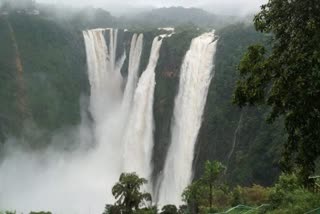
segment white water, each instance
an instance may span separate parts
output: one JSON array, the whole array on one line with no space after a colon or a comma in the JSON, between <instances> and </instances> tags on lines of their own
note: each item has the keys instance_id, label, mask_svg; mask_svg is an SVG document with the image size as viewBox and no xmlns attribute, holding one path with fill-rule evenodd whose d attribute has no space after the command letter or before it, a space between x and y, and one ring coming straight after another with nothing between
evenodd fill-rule
<instances>
[{"instance_id":1,"label":"white water","mask_svg":"<svg viewBox=\"0 0 320 214\"><path fill-rule=\"evenodd\" d=\"M111 193L111 189L118 179L124 163L122 153L124 149L122 142L127 113L130 109L134 92L136 88L140 63L143 35L133 35L130 54L127 85L124 94L121 87L124 82L120 72L125 59L125 53L116 61L117 49L117 30L109 29L97 29L83 32L86 49L88 69L88 74L91 90L89 109L94 121L92 133L90 129L89 120L83 118L80 127L65 129L60 132L55 133L51 143L52 147L40 154L30 153L14 147L9 149L7 157L0 165L0 208L27 213L34 211L49 210L54 213L65 214L94 214L103 212L105 204L114 202L114 198ZM71 141L81 142L85 147L72 152L64 152L55 149L55 145L62 141L67 143ZM92 144L93 138L96 146L88 151L87 149ZM109 34L110 42L106 42L103 36ZM33 130L32 134L37 135L38 130ZM12 145L12 140L6 144ZM84 110L82 115L86 115Z\"/></svg>"},{"instance_id":2,"label":"white water","mask_svg":"<svg viewBox=\"0 0 320 214\"><path fill-rule=\"evenodd\" d=\"M133 105L128 122L127 131L124 137L124 155L123 160L125 160L124 167L124 172L136 172L140 176L144 177L151 182L152 164L151 164L153 145L154 145L153 138L154 125L153 110L153 105L155 85L155 71L159 57L159 52L161 47L162 41L158 36L153 41L149 62L147 67L140 78L137 88L135 92ZM149 185L146 191L151 192L151 185Z\"/></svg>"},{"instance_id":3,"label":"white water","mask_svg":"<svg viewBox=\"0 0 320 214\"><path fill-rule=\"evenodd\" d=\"M135 90L137 85L138 79L138 73L140 65L142 51L143 45L143 34L138 35L134 34L132 38L129 57L128 73L127 82L125 89L123 101L122 105L124 109L124 111L128 111L132 103Z\"/></svg>"},{"instance_id":4,"label":"white water","mask_svg":"<svg viewBox=\"0 0 320 214\"><path fill-rule=\"evenodd\" d=\"M55 146L55 142L72 140L87 141L82 143L90 146L92 137L96 146L90 152L82 150L62 154L54 148L49 149L41 155L15 150L0 166L0 207L6 209L15 209L20 212L27 213L31 211L49 210L54 213L69 214L74 214L102 213L106 203L113 203L114 199L110 191L122 171L135 172L151 181L150 177L152 169L151 159L153 144L153 97L155 86L155 71L163 38L170 35L163 35L156 38L153 42L149 63L138 83L138 77L143 41L143 35L133 35L129 57L128 78L124 93L121 87L124 82L120 72L126 57L125 52L117 61L117 30L109 29L97 29L83 32L86 48L89 80L91 88L90 102L89 109L94 120L93 131L93 136L88 132L88 121L73 130L68 130L57 134L51 145ZM182 66L179 94L176 99L172 131L172 144L169 150L160 196L160 204L179 204L182 190L192 180L192 165L194 144L200 127L202 114L211 77L212 63L216 43L209 43L213 40L214 34L206 34L201 37L194 39ZM104 37L105 33L109 33L109 42L105 41Z\"/></svg>"},{"instance_id":5,"label":"white water","mask_svg":"<svg viewBox=\"0 0 320 214\"><path fill-rule=\"evenodd\" d=\"M83 32L86 48L89 81L91 86L90 105L90 110L96 122L102 122L107 118L107 114L110 114L109 108L113 108L121 103L122 95L121 87L122 79L120 72L125 59L125 55L118 61L116 61L116 57L117 37L118 31L113 29L96 29ZM108 45L105 43L104 34L109 32L110 41Z\"/></svg>"},{"instance_id":6,"label":"white water","mask_svg":"<svg viewBox=\"0 0 320 214\"><path fill-rule=\"evenodd\" d=\"M163 175L164 176L160 187L159 198L158 202L160 205L171 204L179 205L182 204L181 197L183 191L192 180L193 174L192 166L195 146L199 130L201 126L203 112L205 107L208 90L212 76L212 71L214 67L214 57L216 50L217 41L214 41L215 37L214 33L206 33L194 39L193 39L189 50L186 55L181 69L179 90L175 101L174 116L172 123L172 133L171 144L168 152Z\"/></svg>"},{"instance_id":7,"label":"white water","mask_svg":"<svg viewBox=\"0 0 320 214\"><path fill-rule=\"evenodd\" d=\"M96 143L95 160L99 160L92 166L100 165L102 167L98 169L104 171L104 179L105 201L113 202L113 197L110 190L118 178L121 171L122 162L121 153L122 149L121 140L123 124L122 99L123 96L121 87L123 80L120 71L125 59L125 55L117 61L116 59L117 51L117 39L118 31L114 29L95 29L95 30L84 31L88 68L88 72L91 89L90 102L90 111L93 117L94 123L94 135ZM104 37L104 33L109 33L109 42L107 45Z\"/></svg>"}]
</instances>

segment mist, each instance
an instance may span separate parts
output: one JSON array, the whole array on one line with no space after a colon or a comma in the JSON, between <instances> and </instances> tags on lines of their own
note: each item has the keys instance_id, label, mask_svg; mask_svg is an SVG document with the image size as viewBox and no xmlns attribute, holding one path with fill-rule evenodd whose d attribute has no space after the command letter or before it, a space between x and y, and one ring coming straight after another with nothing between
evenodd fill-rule
<instances>
[{"instance_id":1,"label":"mist","mask_svg":"<svg viewBox=\"0 0 320 214\"><path fill-rule=\"evenodd\" d=\"M67 2L63 0L38 0L38 2L48 3L55 4L77 7L86 7L90 6L99 7L111 12L114 15L125 15L128 13L140 12L144 10L149 10L154 8L169 7L175 6L190 7L195 7L203 9L213 13L224 15L236 15L234 16L244 15L257 12L259 10L260 6L267 2L267 0L223 0L225 1L217 0L196 0L198 1L190 0L137 0L133 1L119 0L93 0L89 2L84 0L70 0Z\"/></svg>"},{"instance_id":2,"label":"mist","mask_svg":"<svg viewBox=\"0 0 320 214\"><path fill-rule=\"evenodd\" d=\"M85 111L86 105L82 105L82 119L81 124L73 127L65 127L59 131L53 133L49 144L50 146L43 151L30 151L27 146L21 146L21 143L28 144L25 139L9 138L4 145L4 158L0 165L0 170L1 174L0 179L1 186L0 191L0 208L8 210L15 210L18 212L28 213L31 211L50 211L54 213L102 213L107 200L108 192L111 196L110 189L114 182L107 181L108 173L105 169L108 157L102 154L99 146L93 144L94 139L91 127L92 125ZM64 150L60 148L66 142L78 142L73 148ZM41 135L43 131L41 128L33 128L28 131L35 135Z\"/></svg>"}]
</instances>

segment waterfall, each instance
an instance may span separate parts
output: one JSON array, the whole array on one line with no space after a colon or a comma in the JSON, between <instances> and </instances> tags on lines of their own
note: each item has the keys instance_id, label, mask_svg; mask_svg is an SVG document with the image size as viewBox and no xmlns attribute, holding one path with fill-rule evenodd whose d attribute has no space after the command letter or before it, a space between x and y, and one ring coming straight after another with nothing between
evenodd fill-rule
<instances>
[{"instance_id":1,"label":"waterfall","mask_svg":"<svg viewBox=\"0 0 320 214\"><path fill-rule=\"evenodd\" d=\"M131 42L129 58L128 73L127 83L125 89L123 101L122 106L123 104L124 111L128 111L129 108L132 103L134 92L137 85L138 79L138 73L140 65L142 51L143 45L143 34L138 35L134 34Z\"/></svg>"},{"instance_id":2,"label":"waterfall","mask_svg":"<svg viewBox=\"0 0 320 214\"><path fill-rule=\"evenodd\" d=\"M186 54L184 61L181 68L179 91L175 101L174 113L171 130L172 134L170 148L169 148L163 174L163 179L160 188L158 203L161 205L170 204L180 205L182 192L192 180L193 174L192 166L195 146L199 130L201 126L203 112L205 107L208 90L212 76L212 71L214 67L214 57L216 50L217 40L215 40L215 34L213 33L206 33L192 40L190 48Z\"/></svg>"},{"instance_id":3,"label":"waterfall","mask_svg":"<svg viewBox=\"0 0 320 214\"><path fill-rule=\"evenodd\" d=\"M111 194L112 187L118 179L121 172L136 172L140 176L150 180L152 168L151 164L153 144L153 103L155 84L155 71L159 57L159 53L162 42L162 37L156 37L153 42L148 65L138 81L138 76L143 46L143 34L133 34L131 41L128 66L128 75L124 92L120 89L123 82L120 72L125 59L125 54L118 60L116 59L117 51L117 30L110 29L106 30L102 29L97 29L84 32L86 46L88 66L88 71L91 88L90 110L93 116L95 128L95 137L98 145L96 161L95 165L104 165L105 171L106 193L108 197L106 201L112 202L113 198ZM105 43L104 34L109 30L109 44Z\"/></svg>"},{"instance_id":4,"label":"waterfall","mask_svg":"<svg viewBox=\"0 0 320 214\"><path fill-rule=\"evenodd\" d=\"M120 72L125 60L125 52L117 61L117 40L118 30L114 29L95 29L83 32L85 43L87 58L89 82L91 87L90 102L89 109L94 121L94 129L95 149L89 161L92 166L98 170L93 173L97 175L96 182L101 184L101 188L104 192L105 196L104 202L111 202L114 200L111 192L112 185L118 180L118 177L121 172L122 160L120 155L122 150L121 140L123 125L123 113L121 108L123 95L122 89L123 79ZM106 42L104 35L108 33L109 42Z\"/></svg>"},{"instance_id":5,"label":"waterfall","mask_svg":"<svg viewBox=\"0 0 320 214\"><path fill-rule=\"evenodd\" d=\"M154 122L153 113L155 83L155 72L163 39L173 34L156 36L153 42L148 65L142 75L138 78L144 38L142 34L134 34L131 39L128 66L128 76L125 82L120 72L126 59L126 52L119 53L118 29L94 29L83 32L86 51L90 91L89 110L93 120L82 118L82 124L76 127L53 134L52 145L60 140L85 141L95 141L94 145L84 141L85 149L80 148L75 151L63 153L50 148L42 154L15 152L0 165L2 190L7 195L0 197L0 206L6 208L14 208L25 213L35 209L40 210L48 209L56 213L102 213L105 205L114 203L114 198L111 193L112 186L118 181L119 175L123 172L136 172L141 176L151 181L153 141ZM182 66L179 92L176 98L172 128L172 142L168 153L164 171L164 178L161 184L160 199L161 204L170 203L179 204L182 191L190 182L192 178L192 163L194 146L200 126L213 66L213 57L216 45L213 33L207 33L193 40ZM151 185L144 190L151 192ZM86 116L86 110L81 114ZM8 145L14 144L9 141Z\"/></svg>"},{"instance_id":6,"label":"waterfall","mask_svg":"<svg viewBox=\"0 0 320 214\"><path fill-rule=\"evenodd\" d=\"M125 59L125 55L118 61L116 61L116 56L117 38L118 30L112 29L93 29L95 30L84 31L83 33L85 42L87 58L89 82L91 87L90 106L90 110L96 122L99 121L104 120L109 112L108 109L121 102L122 96L121 88L122 80L120 72ZM106 43L104 36L105 32L109 32L110 41L108 46Z\"/></svg>"},{"instance_id":7,"label":"waterfall","mask_svg":"<svg viewBox=\"0 0 320 214\"><path fill-rule=\"evenodd\" d=\"M135 172L139 175L151 181L151 176L152 168L151 164L153 145L153 133L154 127L153 108L153 104L155 85L155 71L159 57L159 53L162 43L162 38L156 37L153 41L149 62L147 67L140 77L138 85L134 95L133 106L130 115L124 138L124 155L123 159L125 160L124 167L124 172ZM149 193L152 188L148 188Z\"/></svg>"}]
</instances>

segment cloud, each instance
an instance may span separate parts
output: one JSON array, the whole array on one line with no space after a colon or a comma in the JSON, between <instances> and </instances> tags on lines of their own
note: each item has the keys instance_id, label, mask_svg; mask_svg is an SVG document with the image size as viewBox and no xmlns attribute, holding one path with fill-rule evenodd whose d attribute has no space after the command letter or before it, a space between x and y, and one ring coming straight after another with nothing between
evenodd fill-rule
<instances>
[{"instance_id":1,"label":"cloud","mask_svg":"<svg viewBox=\"0 0 320 214\"><path fill-rule=\"evenodd\" d=\"M61 0L38 0L38 2L43 2L48 3L70 5L78 7L89 6L103 7L112 11L113 7L114 8L120 9L121 7L126 8L157 7L168 7L173 6L194 7L198 7L206 9L214 12L228 14L237 13L246 13L254 11L257 11L262 4L266 3L267 0L134 0L130 1L124 0L93 0L89 1L85 0L67 0L69 1Z\"/></svg>"}]
</instances>

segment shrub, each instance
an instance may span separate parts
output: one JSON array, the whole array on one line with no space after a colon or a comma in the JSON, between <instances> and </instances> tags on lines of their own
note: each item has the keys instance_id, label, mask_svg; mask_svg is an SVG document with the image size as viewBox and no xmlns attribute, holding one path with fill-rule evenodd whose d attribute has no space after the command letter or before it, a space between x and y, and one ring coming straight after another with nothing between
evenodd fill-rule
<instances>
[{"instance_id":1,"label":"shrub","mask_svg":"<svg viewBox=\"0 0 320 214\"><path fill-rule=\"evenodd\" d=\"M263 187L259 185L254 185L251 187L241 187L239 186L235 188L232 194L233 197L232 204L233 205L235 206L239 204L244 204L253 206L260 205L264 204L268 202L270 193L270 189L268 188Z\"/></svg>"},{"instance_id":2,"label":"shrub","mask_svg":"<svg viewBox=\"0 0 320 214\"><path fill-rule=\"evenodd\" d=\"M285 213L295 214L304 213L320 206L320 195L312 192L304 188L298 179L296 175L292 174L282 174L279 179L274 188L272 188L270 199L271 204L273 210L269 213L276 214L287 214Z\"/></svg>"}]
</instances>

